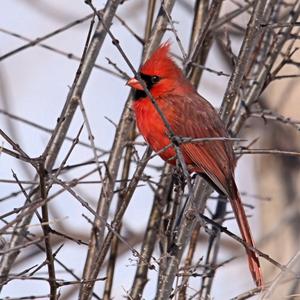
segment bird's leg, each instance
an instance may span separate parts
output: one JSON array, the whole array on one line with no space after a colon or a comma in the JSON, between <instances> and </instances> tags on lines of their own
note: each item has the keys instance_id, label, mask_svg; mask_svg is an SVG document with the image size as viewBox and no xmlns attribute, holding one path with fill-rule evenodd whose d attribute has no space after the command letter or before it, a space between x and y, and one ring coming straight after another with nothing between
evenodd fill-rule
<instances>
[{"instance_id":1,"label":"bird's leg","mask_svg":"<svg viewBox=\"0 0 300 300\"><path fill-rule=\"evenodd\" d=\"M191 174L191 180L193 183L196 178L198 174L199 176L199 174L195 172Z\"/></svg>"},{"instance_id":2,"label":"bird's leg","mask_svg":"<svg viewBox=\"0 0 300 300\"><path fill-rule=\"evenodd\" d=\"M175 194L175 201L177 200L178 209L177 212L173 230L172 239L168 252L171 253L176 247L176 242L178 230L183 217L187 202L187 199L185 199L185 204L181 207L180 208L180 203L182 200L182 195L184 192L186 181L187 180L179 163L177 159L177 165L173 173L174 186L175 186L174 190Z\"/></svg>"},{"instance_id":3,"label":"bird's leg","mask_svg":"<svg viewBox=\"0 0 300 300\"><path fill-rule=\"evenodd\" d=\"M173 177L175 188L180 188L183 192L186 182L186 180L182 169L178 160L176 160L176 167L174 169L173 173Z\"/></svg>"},{"instance_id":4,"label":"bird's leg","mask_svg":"<svg viewBox=\"0 0 300 300\"><path fill-rule=\"evenodd\" d=\"M165 213L163 214L164 228L162 235L165 239L165 247L166 245L164 254L169 253L173 247L174 242L176 234L175 233L176 223L179 209L180 209L181 198L183 191L183 190L175 186L174 179L175 178L173 175L173 183L172 183L168 199Z\"/></svg>"},{"instance_id":5,"label":"bird's leg","mask_svg":"<svg viewBox=\"0 0 300 300\"><path fill-rule=\"evenodd\" d=\"M165 255L168 251L169 246L171 238L171 234L174 221L171 220L174 219L173 214L174 209L173 192L173 182L172 182L169 187L168 191L167 192L166 202L163 208L160 208L164 210L163 211L162 220L160 228L160 240L159 244L162 255Z\"/></svg>"}]
</instances>

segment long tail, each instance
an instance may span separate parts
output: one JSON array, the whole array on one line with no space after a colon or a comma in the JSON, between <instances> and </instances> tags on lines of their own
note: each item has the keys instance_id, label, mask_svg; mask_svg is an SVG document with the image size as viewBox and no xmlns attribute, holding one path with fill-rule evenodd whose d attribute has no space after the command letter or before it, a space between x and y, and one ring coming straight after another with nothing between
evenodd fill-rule
<instances>
[{"instance_id":1,"label":"long tail","mask_svg":"<svg viewBox=\"0 0 300 300\"><path fill-rule=\"evenodd\" d=\"M254 247L254 242L252 238L250 227L237 189L234 179L231 186L232 188L232 196L230 200L241 234L245 242L250 246ZM251 272L253 279L258 287L261 287L263 284L263 278L261 270L260 265L259 259L256 253L252 250L246 248L248 258L249 268Z\"/></svg>"}]
</instances>

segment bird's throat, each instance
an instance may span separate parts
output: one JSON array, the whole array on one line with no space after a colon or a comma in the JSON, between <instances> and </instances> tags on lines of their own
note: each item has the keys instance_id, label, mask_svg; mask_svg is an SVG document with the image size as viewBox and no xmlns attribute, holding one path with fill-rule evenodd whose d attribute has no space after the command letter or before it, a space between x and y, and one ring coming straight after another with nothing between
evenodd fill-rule
<instances>
[{"instance_id":1,"label":"bird's throat","mask_svg":"<svg viewBox=\"0 0 300 300\"><path fill-rule=\"evenodd\" d=\"M146 97L147 97L146 92L143 90L134 90L133 95L133 100L136 101L141 100Z\"/></svg>"}]
</instances>

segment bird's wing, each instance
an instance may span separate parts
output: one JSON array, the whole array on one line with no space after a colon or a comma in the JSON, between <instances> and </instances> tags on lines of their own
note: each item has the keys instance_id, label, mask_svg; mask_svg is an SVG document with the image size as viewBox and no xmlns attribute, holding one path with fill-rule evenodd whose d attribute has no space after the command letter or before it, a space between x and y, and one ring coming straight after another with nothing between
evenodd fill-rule
<instances>
[{"instance_id":1,"label":"bird's wing","mask_svg":"<svg viewBox=\"0 0 300 300\"><path fill-rule=\"evenodd\" d=\"M216 186L228 196L231 202L243 239L248 245L253 247L254 245L246 215L233 177L235 162L231 141L212 141L210 142L200 143L194 144L190 143L184 144L181 147L183 154L198 167L200 172L204 172ZM203 98L197 94L193 94L193 96L176 96L168 98L171 104L168 110L171 111L168 119L173 130L176 135L180 136L196 138L215 137L228 137L225 127L214 108ZM262 286L263 282L258 256L254 251L246 248L250 270L257 286Z\"/></svg>"},{"instance_id":2,"label":"bird's wing","mask_svg":"<svg viewBox=\"0 0 300 300\"><path fill-rule=\"evenodd\" d=\"M170 105L172 112L169 116L170 124L176 135L183 137L201 138L218 137L228 137L225 127L218 114L209 102L197 94L191 96L169 96ZM181 146L183 153L188 156L191 161L210 178L217 187L226 194L231 194L228 184L233 177L235 162L232 146L232 142L228 141L209 141L200 143L186 143Z\"/></svg>"}]
</instances>

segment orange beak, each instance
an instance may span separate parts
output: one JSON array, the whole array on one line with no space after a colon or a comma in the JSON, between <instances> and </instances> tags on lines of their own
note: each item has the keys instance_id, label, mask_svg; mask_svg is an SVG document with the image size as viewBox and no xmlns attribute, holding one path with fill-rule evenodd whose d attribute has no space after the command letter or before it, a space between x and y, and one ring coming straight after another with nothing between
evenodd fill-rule
<instances>
[{"instance_id":1,"label":"orange beak","mask_svg":"<svg viewBox=\"0 0 300 300\"><path fill-rule=\"evenodd\" d=\"M143 90L143 88L139 81L135 78L132 78L128 80L126 84L134 89L139 90Z\"/></svg>"}]
</instances>

